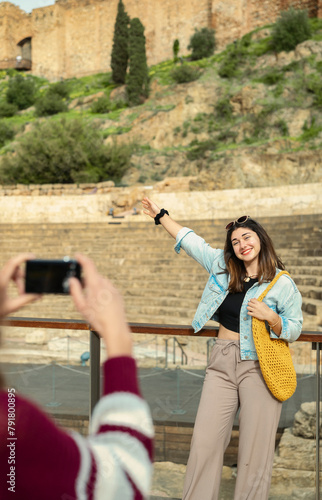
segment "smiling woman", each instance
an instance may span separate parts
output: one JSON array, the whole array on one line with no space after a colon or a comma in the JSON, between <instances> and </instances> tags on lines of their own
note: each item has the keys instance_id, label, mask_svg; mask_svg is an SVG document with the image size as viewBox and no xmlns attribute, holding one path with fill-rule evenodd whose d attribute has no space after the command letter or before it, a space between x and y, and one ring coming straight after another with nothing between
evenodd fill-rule
<instances>
[{"instance_id":1,"label":"smiling woman","mask_svg":"<svg viewBox=\"0 0 322 500\"><path fill-rule=\"evenodd\" d=\"M243 282L249 277L258 277L260 285L265 281L271 281L274 277L276 273L276 268L284 270L285 266L278 257L276 253L271 239L265 230L259 223L248 216L246 220L242 222L235 221L232 226L228 225L224 254L227 271L231 277L229 287L229 291L233 293L242 292Z\"/></svg>"},{"instance_id":2,"label":"smiling woman","mask_svg":"<svg viewBox=\"0 0 322 500\"><path fill-rule=\"evenodd\" d=\"M252 332L252 317L265 321L267 333L273 340L282 339L286 342L293 342L300 336L302 324L301 296L290 275L284 275L275 283L262 302L257 299L284 266L276 254L272 241L263 227L249 216L242 216L228 224L224 250L212 248L189 228L183 227L172 219L166 210L160 208L148 198L142 200L145 214L149 215L157 225L161 224L176 241L175 249L178 254L181 248L207 270L209 277L192 324L197 334L210 318L220 323L218 338L212 351L207 369L194 430L184 486L183 500L218 500L224 452L230 440L232 428L236 413L240 408L239 425L239 445L237 475L234 499L249 498L253 500L268 500L274 454L275 438L280 416L282 403L274 397L266 385L261 372Z\"/></svg>"}]
</instances>

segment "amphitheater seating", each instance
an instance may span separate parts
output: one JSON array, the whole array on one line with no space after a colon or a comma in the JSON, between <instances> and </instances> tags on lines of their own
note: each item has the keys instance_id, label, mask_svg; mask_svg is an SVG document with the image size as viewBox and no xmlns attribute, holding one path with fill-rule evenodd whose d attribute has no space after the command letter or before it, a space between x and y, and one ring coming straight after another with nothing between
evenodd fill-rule
<instances>
[{"instance_id":1,"label":"amphitheater seating","mask_svg":"<svg viewBox=\"0 0 322 500\"><path fill-rule=\"evenodd\" d=\"M118 225L85 223L81 224L39 224L17 225L1 224L0 259L3 264L13 253L32 251L39 257L60 258L65 255L72 255L77 251L90 255L95 260L100 271L109 276L124 293L129 321L166 324L190 324L207 278L206 272L196 263L182 252L178 257L173 250L174 242L161 227L156 227L151 221L141 222L135 218L129 220L125 219ZM271 236L276 248L299 287L303 297L303 309L305 317L304 329L321 330L322 320L322 214L265 218L259 219ZM20 316L60 318L79 318L68 297L46 297L42 302L28 306ZM213 246L223 247L225 235L225 220L207 221L181 221L182 224L192 228Z\"/></svg>"}]
</instances>

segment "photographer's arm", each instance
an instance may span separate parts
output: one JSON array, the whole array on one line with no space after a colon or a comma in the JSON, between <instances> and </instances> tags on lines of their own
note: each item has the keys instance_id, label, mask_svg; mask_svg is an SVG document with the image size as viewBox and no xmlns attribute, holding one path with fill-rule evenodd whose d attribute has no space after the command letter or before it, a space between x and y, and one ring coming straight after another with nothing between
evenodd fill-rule
<instances>
[{"instance_id":1,"label":"photographer's arm","mask_svg":"<svg viewBox=\"0 0 322 500\"><path fill-rule=\"evenodd\" d=\"M106 346L108 358L104 365L104 395L95 408L92 416L90 436L88 445L96 459L97 474L97 490L114 492L108 497L114 500L133 498L133 485L136 485L136 498L147 498L149 491L152 472L152 455L154 430L149 408L140 393L136 364L132 356L132 334L126 320L123 299L121 295L111 282L98 273L93 262L83 255L76 255L77 260L81 264L83 272L84 290L78 280L74 278L70 280L70 289L75 305L83 316L102 337ZM104 453L100 452L104 447Z\"/></svg>"},{"instance_id":2,"label":"photographer's arm","mask_svg":"<svg viewBox=\"0 0 322 500\"><path fill-rule=\"evenodd\" d=\"M15 474L13 484L17 491L24 491L26 498L54 500L62 497L101 500L106 499L106 491L110 500L144 499L148 497L152 475L153 425L149 408L140 393L135 360L132 356L132 339L130 329L126 321L122 297L112 284L98 273L93 262L80 254L77 259L83 268L85 289L76 278L71 279L70 287L75 305L92 327L102 335L110 358L104 363L104 382L103 395L93 411L90 434L87 438L75 433L69 433L58 427L52 419L31 402L11 389L10 396L15 405L15 435L19 447L14 466ZM38 297L24 293L24 278L21 264L33 255L25 254L9 260L0 273L0 315L4 315L13 312ZM0 498L8 498L7 475L8 459L7 448L0 446ZM8 418L8 390L2 389L0 393L0 424ZM7 292L10 280L15 281L19 293L18 297L12 298ZM3 424L0 439L5 439Z\"/></svg>"},{"instance_id":3,"label":"photographer's arm","mask_svg":"<svg viewBox=\"0 0 322 500\"><path fill-rule=\"evenodd\" d=\"M159 219L161 224L171 236L175 239L178 233L182 228L182 226L172 219L169 215L165 214L164 216ZM144 208L143 212L147 215L154 219L159 212L160 212L160 208L151 200L147 196L142 201L143 208Z\"/></svg>"}]
</instances>

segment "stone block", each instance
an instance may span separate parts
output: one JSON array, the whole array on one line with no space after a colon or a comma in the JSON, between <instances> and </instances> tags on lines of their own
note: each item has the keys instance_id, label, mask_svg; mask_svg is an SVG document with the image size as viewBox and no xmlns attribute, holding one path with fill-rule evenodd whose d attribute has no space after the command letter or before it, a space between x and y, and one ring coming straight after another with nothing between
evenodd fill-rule
<instances>
[{"instance_id":1,"label":"stone block","mask_svg":"<svg viewBox=\"0 0 322 500\"><path fill-rule=\"evenodd\" d=\"M48 337L48 332L45 330L43 330L38 329L33 331L26 334L25 339L26 344L35 344L42 345L47 344L49 336Z\"/></svg>"}]
</instances>

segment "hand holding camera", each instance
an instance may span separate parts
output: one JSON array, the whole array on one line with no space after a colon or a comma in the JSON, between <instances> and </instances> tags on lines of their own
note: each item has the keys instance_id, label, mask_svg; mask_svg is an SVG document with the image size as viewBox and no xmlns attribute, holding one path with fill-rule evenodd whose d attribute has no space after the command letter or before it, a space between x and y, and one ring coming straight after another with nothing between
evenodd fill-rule
<instances>
[{"instance_id":1,"label":"hand holding camera","mask_svg":"<svg viewBox=\"0 0 322 500\"><path fill-rule=\"evenodd\" d=\"M21 266L26 260L34 257L34 255L29 253L24 253L12 258L5 264L0 272L0 317L3 317L16 311L22 307L38 299L40 295L36 294L29 294L25 293L25 287L24 272ZM18 294L15 298L8 295L8 289L10 281L13 281L16 287Z\"/></svg>"},{"instance_id":2,"label":"hand holding camera","mask_svg":"<svg viewBox=\"0 0 322 500\"><path fill-rule=\"evenodd\" d=\"M126 320L123 299L121 295L111 282L99 274L93 261L87 257L80 254L76 255L76 259L65 258L61 260L44 260L34 259L34 255L26 253L17 256L9 260L0 272L0 317L16 311L22 307L40 298L40 294L47 293L65 294L70 293L76 308L95 331L101 335L105 342L109 358L117 356L132 356L132 335ZM11 280L15 282L19 296L13 298L8 295L8 287ZM26 274L21 265L26 262Z\"/></svg>"}]
</instances>

